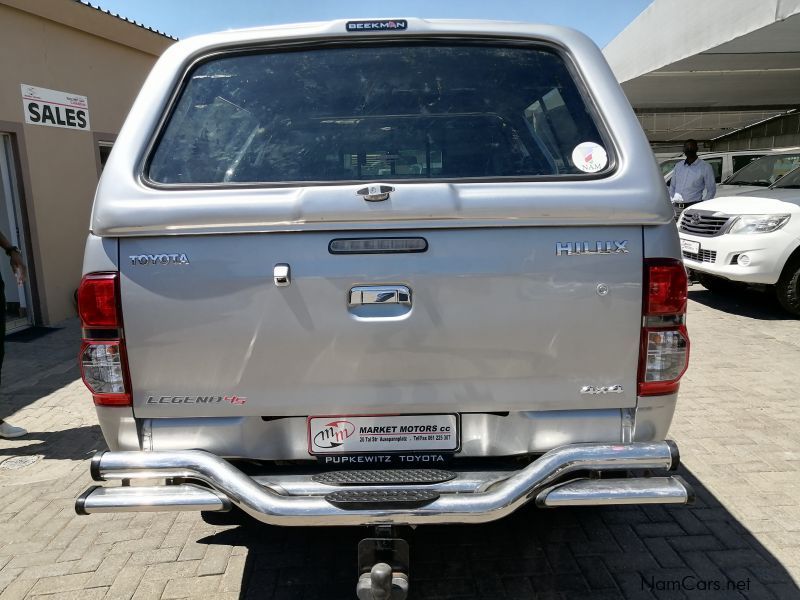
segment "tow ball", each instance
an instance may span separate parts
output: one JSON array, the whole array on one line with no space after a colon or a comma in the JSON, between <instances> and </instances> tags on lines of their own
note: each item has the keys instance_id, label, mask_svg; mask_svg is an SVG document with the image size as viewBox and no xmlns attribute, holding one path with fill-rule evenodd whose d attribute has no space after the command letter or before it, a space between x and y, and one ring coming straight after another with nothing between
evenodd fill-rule
<instances>
[{"instance_id":1,"label":"tow ball","mask_svg":"<svg viewBox=\"0 0 800 600\"><path fill-rule=\"evenodd\" d=\"M375 537L361 540L358 545L358 569L359 577L356 590L358 600L406 600L409 589L409 546L407 541L397 537L394 527L388 526L375 526L374 531Z\"/></svg>"}]
</instances>

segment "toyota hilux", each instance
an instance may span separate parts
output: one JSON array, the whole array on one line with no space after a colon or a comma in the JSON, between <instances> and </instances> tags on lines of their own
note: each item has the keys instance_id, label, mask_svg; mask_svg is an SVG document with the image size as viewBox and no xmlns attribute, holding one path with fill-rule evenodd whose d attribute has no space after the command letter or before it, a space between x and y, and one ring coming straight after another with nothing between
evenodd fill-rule
<instances>
[{"instance_id":1,"label":"toyota hilux","mask_svg":"<svg viewBox=\"0 0 800 600\"><path fill-rule=\"evenodd\" d=\"M98 482L75 501L79 514L132 511L241 511L267 524L307 526L357 525L376 528L359 549L358 597L403 597L408 586L408 550L396 527L440 523L482 523L506 516L529 502L540 507L691 502L691 487L673 473L679 462L677 446L667 436L690 347L686 328L687 280L669 198L639 123L600 51L587 37L569 29L516 23L387 19L304 24L225 32L182 40L167 50L151 71L117 139L96 193L78 298L83 334L80 362L109 449L91 459L91 474Z\"/></svg>"},{"instance_id":2,"label":"toyota hilux","mask_svg":"<svg viewBox=\"0 0 800 600\"><path fill-rule=\"evenodd\" d=\"M692 272L696 280L712 292L723 293L747 286L762 288L773 291L780 305L795 316L800 316L800 166L763 191L752 191L742 195L717 198L696 204L684 212L679 224L679 232L685 264Z\"/></svg>"}]
</instances>

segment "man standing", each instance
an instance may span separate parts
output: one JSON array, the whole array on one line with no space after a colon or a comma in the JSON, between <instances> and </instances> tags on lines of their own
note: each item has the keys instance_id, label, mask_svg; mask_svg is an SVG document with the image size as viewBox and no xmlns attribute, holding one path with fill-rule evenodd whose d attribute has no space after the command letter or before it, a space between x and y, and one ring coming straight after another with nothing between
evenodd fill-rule
<instances>
[{"instance_id":1,"label":"man standing","mask_svg":"<svg viewBox=\"0 0 800 600\"><path fill-rule=\"evenodd\" d=\"M11 244L1 232L0 235L0 245L10 259L11 267L17 282L20 285L25 281L26 271L19 248ZM4 283L0 277L0 369L1 371L4 355L5 324L6 314L6 305ZM0 419L0 438L15 438L28 434L24 428L14 426Z\"/></svg>"},{"instance_id":2,"label":"man standing","mask_svg":"<svg viewBox=\"0 0 800 600\"><path fill-rule=\"evenodd\" d=\"M716 185L712 167L697 156L698 146L696 140L690 139L685 142L684 147L685 160L675 165L669 187L669 193L678 214L685 208L704 199L708 200L714 197L716 193ZM705 190L705 198L702 196Z\"/></svg>"}]
</instances>

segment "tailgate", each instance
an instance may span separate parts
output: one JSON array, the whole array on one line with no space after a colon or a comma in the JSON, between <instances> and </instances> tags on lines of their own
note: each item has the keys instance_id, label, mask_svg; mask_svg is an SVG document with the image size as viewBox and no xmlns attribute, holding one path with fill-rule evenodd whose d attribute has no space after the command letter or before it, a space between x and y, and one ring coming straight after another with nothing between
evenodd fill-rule
<instances>
[{"instance_id":1,"label":"tailgate","mask_svg":"<svg viewBox=\"0 0 800 600\"><path fill-rule=\"evenodd\" d=\"M642 243L641 226L432 229L393 232L305 232L128 238L120 239L122 301L136 417L281 416L318 414L491 412L634 407L641 317ZM332 240L377 238L424 238L428 248L423 252L357 253L334 254L328 249ZM354 305L351 291L361 285L409 291L408 303L394 296L385 303L358 304L376 297L359 294ZM593 249L626 240L627 253L569 255L556 249L567 242ZM290 265L290 285L277 287L272 276L276 264ZM623 393L588 395L580 392L583 386L621 386Z\"/></svg>"}]
</instances>

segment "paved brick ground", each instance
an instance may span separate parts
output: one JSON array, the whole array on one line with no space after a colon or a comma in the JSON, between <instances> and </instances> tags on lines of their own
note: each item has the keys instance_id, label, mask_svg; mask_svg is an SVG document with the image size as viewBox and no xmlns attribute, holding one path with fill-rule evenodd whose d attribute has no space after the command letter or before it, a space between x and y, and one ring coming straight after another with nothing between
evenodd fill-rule
<instances>
[{"instance_id":1,"label":"paved brick ground","mask_svg":"<svg viewBox=\"0 0 800 600\"><path fill-rule=\"evenodd\" d=\"M720 301L698 286L692 292L690 323L693 340L693 361L671 433L683 450L684 475L695 487L699 499L692 508L619 508L546 511L524 510L503 521L483 526L422 528L409 533L415 598L800 598L800 400L800 321L788 320L765 295L745 294ZM88 396L78 380L74 362L79 331L73 321L58 330L34 341L8 343L0 408L32 433L22 440L0 442L0 599L186 598L333 599L353 597L356 544L363 532L358 528L303 529L207 524L194 514L73 515L73 498L90 483L86 459L103 444ZM741 591L726 590L729 580L741 586Z\"/></svg>"}]
</instances>

